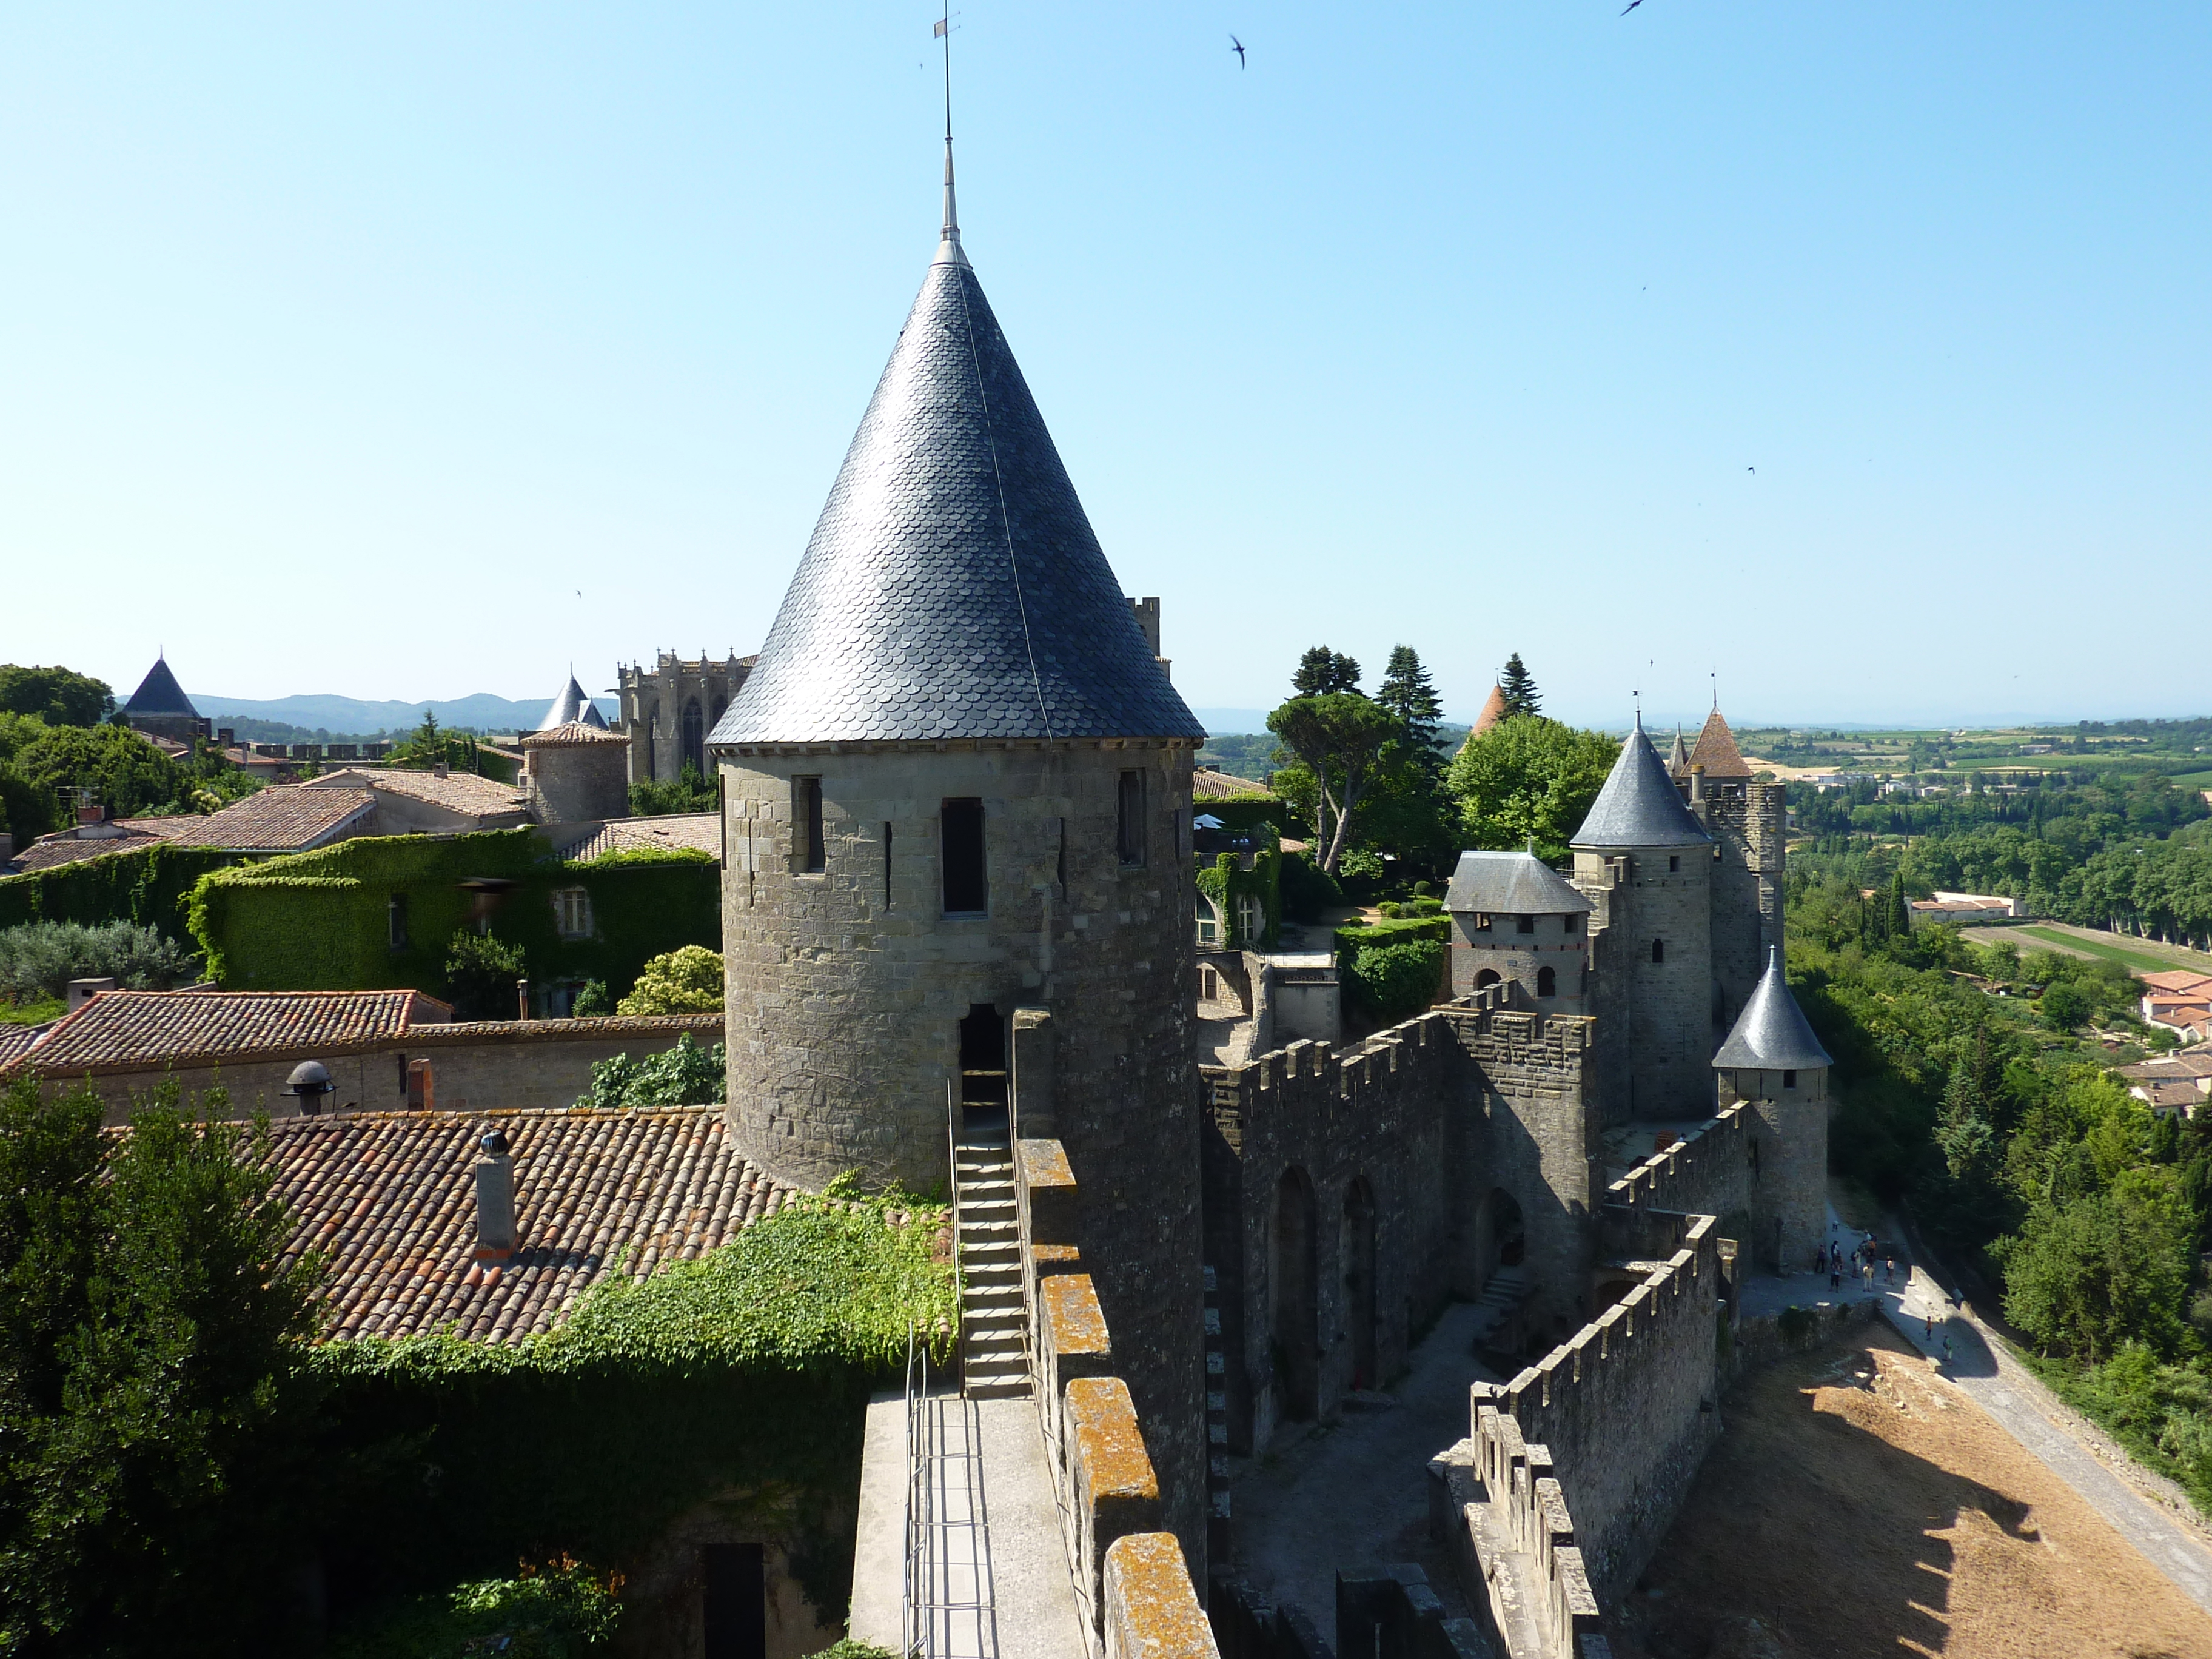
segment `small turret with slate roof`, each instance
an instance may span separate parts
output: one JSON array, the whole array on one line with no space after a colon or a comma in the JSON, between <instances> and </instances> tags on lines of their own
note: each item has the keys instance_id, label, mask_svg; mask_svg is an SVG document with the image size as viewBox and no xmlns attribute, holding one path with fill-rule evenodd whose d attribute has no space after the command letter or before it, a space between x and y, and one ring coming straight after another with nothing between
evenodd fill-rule
<instances>
[{"instance_id":1,"label":"small turret with slate roof","mask_svg":"<svg viewBox=\"0 0 2212 1659\"><path fill-rule=\"evenodd\" d=\"M590 697L581 688L572 670L566 685L553 701L537 730L547 733L566 726L580 724L597 730L606 730L606 724Z\"/></svg>"},{"instance_id":2,"label":"small turret with slate roof","mask_svg":"<svg viewBox=\"0 0 2212 1659\"><path fill-rule=\"evenodd\" d=\"M1534 1006L1549 1012L1576 1014L1584 1012L1586 921L1594 908L1592 901L1535 856L1532 848L1526 852L1462 851L1445 896L1444 908L1452 919L1451 961L1453 994L1463 997L1510 979Z\"/></svg>"},{"instance_id":3,"label":"small turret with slate roof","mask_svg":"<svg viewBox=\"0 0 2212 1659\"><path fill-rule=\"evenodd\" d=\"M1165 1515L1194 1564L1205 1559L1200 1103L1191 988L1196 977L1190 805L1193 756L1203 736L1115 577L961 243L947 143L945 223L938 249L757 659L708 739L724 796L724 932L729 1044L728 1113L737 1144L781 1181L817 1190L848 1170L927 1191L945 1181L948 1125L1004 1123L1009 1097L1021 1135L1060 1140L1086 1206L1079 1244L1154 1455Z\"/></svg>"},{"instance_id":4,"label":"small turret with slate roof","mask_svg":"<svg viewBox=\"0 0 2212 1659\"><path fill-rule=\"evenodd\" d=\"M1832 1062L1788 986L1781 947L1771 947L1765 970L1713 1060L1718 1103L1723 1109L1741 1103L1753 1119L1753 1245L1762 1265L1788 1270L1802 1266L1826 1235L1826 1179L1828 1115L1827 1079Z\"/></svg>"},{"instance_id":5,"label":"small turret with slate roof","mask_svg":"<svg viewBox=\"0 0 2212 1659\"><path fill-rule=\"evenodd\" d=\"M129 727L147 735L189 744L195 739L211 737L211 722L199 714L161 655L156 660L122 710Z\"/></svg>"}]
</instances>

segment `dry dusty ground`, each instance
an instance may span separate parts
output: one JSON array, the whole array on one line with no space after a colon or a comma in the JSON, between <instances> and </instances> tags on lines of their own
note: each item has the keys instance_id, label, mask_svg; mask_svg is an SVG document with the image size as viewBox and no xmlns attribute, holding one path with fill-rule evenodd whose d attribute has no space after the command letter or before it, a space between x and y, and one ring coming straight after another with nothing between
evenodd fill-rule
<instances>
[{"instance_id":1,"label":"dry dusty ground","mask_svg":"<svg viewBox=\"0 0 2212 1659\"><path fill-rule=\"evenodd\" d=\"M1937 1654L1967 1659L2212 1659L2212 1621L2061 1481L1885 1327L1876 1327L1752 1374L1726 1400L1726 1430L1623 1621L1615 1651L1654 1659L1891 1659Z\"/></svg>"}]
</instances>

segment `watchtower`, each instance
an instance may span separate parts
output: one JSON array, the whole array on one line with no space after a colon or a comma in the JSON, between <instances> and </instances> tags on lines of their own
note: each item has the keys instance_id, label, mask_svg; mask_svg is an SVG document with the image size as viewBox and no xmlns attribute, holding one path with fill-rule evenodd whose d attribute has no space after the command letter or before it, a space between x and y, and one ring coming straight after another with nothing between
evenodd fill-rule
<instances>
[{"instance_id":1,"label":"watchtower","mask_svg":"<svg viewBox=\"0 0 2212 1659\"><path fill-rule=\"evenodd\" d=\"M1751 1248L1761 1267L1789 1270L1803 1265L1826 1233L1827 1078L1832 1061L1810 1028L1787 984L1780 946L1771 947L1765 971L1713 1061L1719 1107L1746 1102L1753 1114Z\"/></svg>"},{"instance_id":2,"label":"watchtower","mask_svg":"<svg viewBox=\"0 0 2212 1659\"><path fill-rule=\"evenodd\" d=\"M1190 799L1193 751L1203 738L1116 581L960 243L948 145L943 239L757 662L708 739L724 787L727 855L724 876L730 1123L745 1154L780 1178L817 1189L848 1169L928 1189L945 1181L948 1112L1003 1099L1010 1070L1016 1133L1058 1137L1084 1194L1079 1240L1152 1447L1170 1522L1202 1561L1204 1480L1198 1091L1189 991L1194 975Z\"/></svg>"}]
</instances>

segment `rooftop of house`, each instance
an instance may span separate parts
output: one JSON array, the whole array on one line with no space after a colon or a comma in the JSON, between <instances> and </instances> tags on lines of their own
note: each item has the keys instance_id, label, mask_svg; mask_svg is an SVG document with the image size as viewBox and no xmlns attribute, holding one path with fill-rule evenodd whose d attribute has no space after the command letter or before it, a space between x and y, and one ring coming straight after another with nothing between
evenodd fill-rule
<instances>
[{"instance_id":1,"label":"rooftop of house","mask_svg":"<svg viewBox=\"0 0 2212 1659\"><path fill-rule=\"evenodd\" d=\"M610 730L601 722L572 720L523 734L519 740L520 750L526 751L539 747L599 744L628 745L629 739L622 734Z\"/></svg>"},{"instance_id":2,"label":"rooftop of house","mask_svg":"<svg viewBox=\"0 0 2212 1659\"><path fill-rule=\"evenodd\" d=\"M369 769L349 768L325 775L299 787L313 789L364 788L404 796L465 815L486 816L522 812L526 808L525 796L514 787L473 774L450 772L441 776L433 771L403 769Z\"/></svg>"},{"instance_id":3,"label":"rooftop of house","mask_svg":"<svg viewBox=\"0 0 2212 1659\"><path fill-rule=\"evenodd\" d=\"M368 789L292 785L270 785L212 814L139 821L171 844L256 852L294 852L309 850L341 837L374 813L377 797Z\"/></svg>"},{"instance_id":4,"label":"rooftop of house","mask_svg":"<svg viewBox=\"0 0 2212 1659\"><path fill-rule=\"evenodd\" d=\"M1494 682L1470 730L1470 738L1481 735L1491 730L1506 717L1507 708L1501 686Z\"/></svg>"},{"instance_id":5,"label":"rooftop of house","mask_svg":"<svg viewBox=\"0 0 2212 1659\"><path fill-rule=\"evenodd\" d=\"M586 860L612 853L647 850L696 850L720 857L721 825L719 815L709 812L609 820L574 839L556 845L556 854L570 860Z\"/></svg>"},{"instance_id":6,"label":"rooftop of house","mask_svg":"<svg viewBox=\"0 0 2212 1659\"><path fill-rule=\"evenodd\" d=\"M2185 969L2156 971L2138 975L2144 984L2154 991L2186 994L2212 992L2212 975Z\"/></svg>"},{"instance_id":7,"label":"rooftop of house","mask_svg":"<svg viewBox=\"0 0 2212 1659\"><path fill-rule=\"evenodd\" d=\"M2189 1051L2151 1059L2130 1066L2119 1068L2121 1075L2141 1080L2158 1079L2212 1079L2212 1049Z\"/></svg>"},{"instance_id":8,"label":"rooftop of house","mask_svg":"<svg viewBox=\"0 0 2212 1659\"><path fill-rule=\"evenodd\" d=\"M945 234L753 669L708 739L716 746L822 741L1202 737L1204 732L1156 658L1109 564L1025 381L961 246L948 168Z\"/></svg>"},{"instance_id":9,"label":"rooftop of house","mask_svg":"<svg viewBox=\"0 0 2212 1659\"><path fill-rule=\"evenodd\" d=\"M9 1064L30 1048L48 1028L44 1026L0 1023L0 1070L3 1070Z\"/></svg>"},{"instance_id":10,"label":"rooftop of house","mask_svg":"<svg viewBox=\"0 0 2212 1659\"><path fill-rule=\"evenodd\" d=\"M2152 1107L2157 1109L2181 1109L2192 1111L2204 1103L2205 1097L2191 1079L2148 1079L2139 1084L2135 1091Z\"/></svg>"},{"instance_id":11,"label":"rooftop of house","mask_svg":"<svg viewBox=\"0 0 2212 1659\"><path fill-rule=\"evenodd\" d=\"M1586 913L1594 909L1594 902L1531 853L1503 851L1462 851L1447 890L1443 907L1450 912L1492 915L1547 915Z\"/></svg>"},{"instance_id":12,"label":"rooftop of house","mask_svg":"<svg viewBox=\"0 0 2212 1659\"><path fill-rule=\"evenodd\" d=\"M296 1217L289 1258L315 1249L329 1261L327 1338L395 1337L444 1330L467 1340L506 1343L551 1329L591 1285L613 1270L643 1279L671 1262L694 1259L789 1201L793 1194L733 1151L720 1105L615 1111L361 1112L279 1119L270 1126L278 1192ZM505 1133L513 1160L520 1248L502 1262L476 1261L474 1172L481 1136L492 1128Z\"/></svg>"},{"instance_id":13,"label":"rooftop of house","mask_svg":"<svg viewBox=\"0 0 2212 1659\"><path fill-rule=\"evenodd\" d=\"M0 1079L20 1074L75 1077L161 1067L238 1063L309 1053L319 1058L376 1047L420 1026L449 1022L450 1006L412 990L246 992L118 990L99 994L46 1030L38 1042L0 1066Z\"/></svg>"},{"instance_id":14,"label":"rooftop of house","mask_svg":"<svg viewBox=\"0 0 2212 1659\"><path fill-rule=\"evenodd\" d=\"M30 873L114 853L137 850L162 843L167 837L136 830L121 834L81 839L72 830L43 837L18 850L8 860L0 863L0 875Z\"/></svg>"},{"instance_id":15,"label":"rooftop of house","mask_svg":"<svg viewBox=\"0 0 2212 1659\"><path fill-rule=\"evenodd\" d=\"M1263 784L1209 767L1195 768L1193 774L1193 798L1200 799L1261 799L1270 798L1273 793Z\"/></svg>"},{"instance_id":16,"label":"rooftop of house","mask_svg":"<svg viewBox=\"0 0 2212 1659\"><path fill-rule=\"evenodd\" d=\"M589 696L581 688L572 672L566 684L552 702L538 729L539 732L548 732L571 724L580 724L593 729L605 730L605 723Z\"/></svg>"}]
</instances>

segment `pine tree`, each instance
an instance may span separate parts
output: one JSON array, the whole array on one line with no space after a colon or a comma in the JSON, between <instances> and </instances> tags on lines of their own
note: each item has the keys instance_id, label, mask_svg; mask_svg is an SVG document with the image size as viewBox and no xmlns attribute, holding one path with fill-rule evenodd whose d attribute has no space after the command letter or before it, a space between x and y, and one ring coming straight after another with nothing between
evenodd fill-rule
<instances>
[{"instance_id":1,"label":"pine tree","mask_svg":"<svg viewBox=\"0 0 2212 1659\"><path fill-rule=\"evenodd\" d=\"M1498 682L1507 718L1522 715L1535 715L1540 712L1540 696L1535 683L1516 651L1510 656Z\"/></svg>"},{"instance_id":2,"label":"pine tree","mask_svg":"<svg viewBox=\"0 0 2212 1659\"><path fill-rule=\"evenodd\" d=\"M1359 694L1360 665L1356 660L1321 644L1305 651L1292 679L1296 696L1308 696L1344 693Z\"/></svg>"},{"instance_id":3,"label":"pine tree","mask_svg":"<svg viewBox=\"0 0 2212 1659\"><path fill-rule=\"evenodd\" d=\"M1401 644L1392 650L1384 678L1374 701L1401 720L1409 742L1426 768L1437 754L1437 730L1442 708L1431 677L1413 647Z\"/></svg>"}]
</instances>

